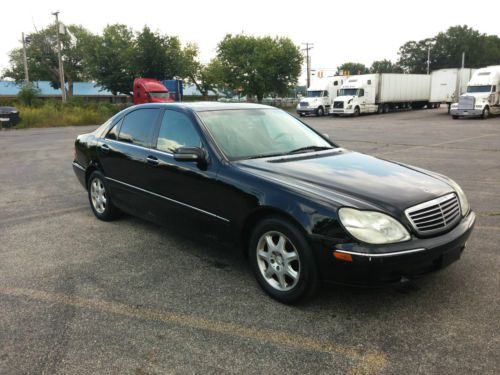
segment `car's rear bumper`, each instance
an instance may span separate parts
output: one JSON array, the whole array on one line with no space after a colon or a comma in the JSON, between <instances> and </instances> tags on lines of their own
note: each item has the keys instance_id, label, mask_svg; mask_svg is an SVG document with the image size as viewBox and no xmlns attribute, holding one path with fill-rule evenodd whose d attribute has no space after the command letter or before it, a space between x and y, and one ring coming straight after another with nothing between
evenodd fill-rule
<instances>
[{"instance_id":1,"label":"car's rear bumper","mask_svg":"<svg viewBox=\"0 0 500 375\"><path fill-rule=\"evenodd\" d=\"M85 168L75 161L72 164L74 173L84 188L87 189L85 178L86 170Z\"/></svg>"},{"instance_id":2,"label":"car's rear bumper","mask_svg":"<svg viewBox=\"0 0 500 375\"><path fill-rule=\"evenodd\" d=\"M315 248L319 258L319 265L323 280L327 282L337 282L351 284L369 285L371 286L399 281L403 278L412 278L444 268L460 258L474 225L476 215L471 211L453 230L440 236L426 239L415 238L404 243L381 246L374 245L348 244L334 245L326 250L323 245L316 244ZM334 251L351 256L352 262L335 258L333 254Z\"/></svg>"}]
</instances>

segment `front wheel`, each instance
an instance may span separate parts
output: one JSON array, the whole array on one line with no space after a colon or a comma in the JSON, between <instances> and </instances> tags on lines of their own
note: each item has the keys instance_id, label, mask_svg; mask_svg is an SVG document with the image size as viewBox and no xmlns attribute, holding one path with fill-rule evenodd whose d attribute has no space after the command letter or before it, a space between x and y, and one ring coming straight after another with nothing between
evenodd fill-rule
<instances>
[{"instance_id":1,"label":"front wheel","mask_svg":"<svg viewBox=\"0 0 500 375\"><path fill-rule=\"evenodd\" d=\"M489 107L485 107L482 113L482 118L485 119L489 118L490 114L489 109Z\"/></svg>"},{"instance_id":2,"label":"front wheel","mask_svg":"<svg viewBox=\"0 0 500 375\"><path fill-rule=\"evenodd\" d=\"M250 261L256 278L263 290L273 298L283 303L290 304L302 301L312 296L319 286L319 274L313 258L312 250L303 233L293 224L279 217L270 217L260 222L255 229L250 239L249 248Z\"/></svg>"},{"instance_id":3,"label":"front wheel","mask_svg":"<svg viewBox=\"0 0 500 375\"><path fill-rule=\"evenodd\" d=\"M319 107L317 110L317 116L319 117L324 115L324 111L323 107Z\"/></svg>"},{"instance_id":4,"label":"front wheel","mask_svg":"<svg viewBox=\"0 0 500 375\"><path fill-rule=\"evenodd\" d=\"M459 119L459 116L457 115L452 115L452 118L455 120Z\"/></svg>"},{"instance_id":5,"label":"front wheel","mask_svg":"<svg viewBox=\"0 0 500 375\"><path fill-rule=\"evenodd\" d=\"M99 219L105 221L111 221L119 216L119 210L113 204L105 183L104 175L97 171L93 171L88 180L88 194L90 205L95 216Z\"/></svg>"},{"instance_id":6,"label":"front wheel","mask_svg":"<svg viewBox=\"0 0 500 375\"><path fill-rule=\"evenodd\" d=\"M360 115L360 109L359 107L355 107L353 114L354 117L356 117Z\"/></svg>"}]
</instances>

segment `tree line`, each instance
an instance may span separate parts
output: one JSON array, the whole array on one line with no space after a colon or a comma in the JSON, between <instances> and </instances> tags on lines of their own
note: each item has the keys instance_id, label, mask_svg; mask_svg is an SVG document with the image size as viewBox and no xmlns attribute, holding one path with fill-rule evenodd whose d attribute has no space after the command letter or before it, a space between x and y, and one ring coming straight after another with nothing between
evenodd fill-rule
<instances>
[{"instance_id":1,"label":"tree line","mask_svg":"<svg viewBox=\"0 0 500 375\"><path fill-rule=\"evenodd\" d=\"M65 79L71 96L74 81L94 81L114 94L121 93L132 95L132 85L134 77L145 77L161 79L183 79L195 85L204 97L212 90L235 92L256 97L260 101L266 94L286 95L297 82L304 59L301 49L286 37L258 37L241 34L236 35L228 34L218 43L216 56L207 63L200 62L197 44L192 43L182 44L177 36L163 34L146 26L138 32L125 25L113 24L104 28L101 34L94 34L80 25L67 25L68 32L61 35ZM460 67L462 52L466 54L465 67L476 68L500 63L500 38L495 35L486 35L467 26L454 26L432 38L407 42L399 48L398 59L395 63L387 59L376 61L369 67L359 63L349 62L338 67L338 73L358 74L369 73L425 73L427 69L427 55L430 48L430 70ZM27 59L31 80L49 80L54 88L59 88L59 76L57 52L57 26L53 24L28 36ZM16 48L9 53L10 67L2 71L2 76L19 82L24 81L23 48Z\"/></svg>"},{"instance_id":2,"label":"tree line","mask_svg":"<svg viewBox=\"0 0 500 375\"><path fill-rule=\"evenodd\" d=\"M361 63L351 62L344 63L337 68L337 74L347 71L351 74L380 73L407 73L426 74L427 68L428 52L430 57L429 62L430 71L446 68L460 68L462 61L462 53L465 52L465 67L472 68L479 68L487 66L500 64L500 38L496 35L487 35L467 26L467 25L450 27L444 32L440 32L436 36L417 41L408 41L399 48L397 62L394 63L387 59L376 61L369 67Z\"/></svg>"},{"instance_id":3,"label":"tree line","mask_svg":"<svg viewBox=\"0 0 500 375\"><path fill-rule=\"evenodd\" d=\"M135 32L126 25L114 24L104 28L101 34L94 34L80 25L68 25L66 33L60 35L62 45L65 79L70 97L72 95L73 81L94 81L114 94L121 93L131 95L134 77L144 77L160 79L183 79L195 85L205 97L210 90L233 91L247 95L256 96L259 101L267 94L285 95L296 83L300 74L303 57L299 47L286 37L257 37L245 35L227 35L218 44L216 57L206 64L200 62L198 48L194 42L182 45L178 37L163 34L146 26L139 32ZM54 88L60 88L57 51L57 26L53 24L30 35L26 50L29 71L31 80L48 80ZM16 48L9 53L10 67L2 72L2 76L20 82L25 79L22 48Z\"/></svg>"}]
</instances>

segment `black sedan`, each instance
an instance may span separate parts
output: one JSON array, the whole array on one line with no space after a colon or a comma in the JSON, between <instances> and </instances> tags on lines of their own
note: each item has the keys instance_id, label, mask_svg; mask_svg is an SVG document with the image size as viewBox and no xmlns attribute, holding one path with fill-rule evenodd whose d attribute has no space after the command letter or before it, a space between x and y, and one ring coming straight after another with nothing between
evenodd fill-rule
<instances>
[{"instance_id":1,"label":"black sedan","mask_svg":"<svg viewBox=\"0 0 500 375\"><path fill-rule=\"evenodd\" d=\"M474 224L475 216L462 189L452 180L442 175L399 163L380 159L344 149L282 110L257 104L177 103L173 104L147 104L129 108L116 115L92 133L77 136L73 170L88 193L91 208L97 218L108 221L125 212L163 224L187 228L195 235L205 231L240 245L248 257L260 286L274 298L285 303L292 303L312 295L322 281L373 285L394 282L443 268L460 257Z\"/></svg>"},{"instance_id":2,"label":"black sedan","mask_svg":"<svg viewBox=\"0 0 500 375\"><path fill-rule=\"evenodd\" d=\"M20 117L19 112L15 107L7 106L0 106L0 128L5 127L5 128L12 127L16 125L20 122Z\"/></svg>"}]
</instances>

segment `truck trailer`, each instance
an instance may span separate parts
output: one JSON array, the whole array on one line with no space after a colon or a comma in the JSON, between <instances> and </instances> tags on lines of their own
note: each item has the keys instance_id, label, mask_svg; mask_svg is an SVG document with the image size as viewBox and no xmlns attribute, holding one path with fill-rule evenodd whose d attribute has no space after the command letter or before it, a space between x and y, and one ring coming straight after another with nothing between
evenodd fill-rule
<instances>
[{"instance_id":1,"label":"truck trailer","mask_svg":"<svg viewBox=\"0 0 500 375\"><path fill-rule=\"evenodd\" d=\"M319 116L331 113L333 101L337 95L338 88L344 83L346 77L342 76L332 76L334 77L321 78L315 79L307 89L306 96L301 99L297 105L296 112L301 116L312 114Z\"/></svg>"},{"instance_id":2,"label":"truck trailer","mask_svg":"<svg viewBox=\"0 0 500 375\"><path fill-rule=\"evenodd\" d=\"M363 113L387 113L393 110L407 108L419 109L425 106L430 107L436 107L437 103L430 103L430 75L418 74L403 74L379 73L375 74L354 75L347 78L345 83L341 86L333 104L332 113L335 115L347 115L356 116Z\"/></svg>"},{"instance_id":3,"label":"truck trailer","mask_svg":"<svg viewBox=\"0 0 500 375\"><path fill-rule=\"evenodd\" d=\"M474 73L476 69L465 68L459 69L453 68L451 69L440 69L432 72L431 77L430 102L435 103L444 103L448 105L448 113L450 110L451 104L458 101L460 94L465 92L469 81Z\"/></svg>"},{"instance_id":4,"label":"truck trailer","mask_svg":"<svg viewBox=\"0 0 500 375\"><path fill-rule=\"evenodd\" d=\"M450 113L455 120L461 117L480 117L487 118L492 114L500 114L500 65L495 66L490 66L476 70L469 82L465 93L459 96L458 102L451 104Z\"/></svg>"}]
</instances>

